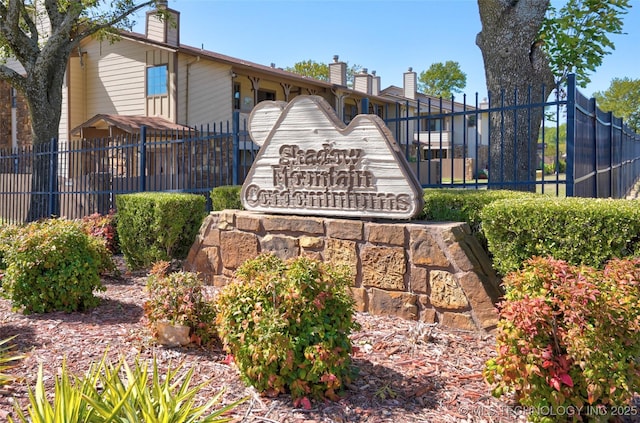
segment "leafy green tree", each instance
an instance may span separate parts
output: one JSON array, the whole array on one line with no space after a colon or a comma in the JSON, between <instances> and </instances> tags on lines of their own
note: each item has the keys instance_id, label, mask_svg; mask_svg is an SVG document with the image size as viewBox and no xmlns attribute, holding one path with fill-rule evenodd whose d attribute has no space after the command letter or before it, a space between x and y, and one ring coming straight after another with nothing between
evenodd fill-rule
<instances>
[{"instance_id":1,"label":"leafy green tree","mask_svg":"<svg viewBox=\"0 0 640 423\"><path fill-rule=\"evenodd\" d=\"M347 61L347 86L352 87L353 87L354 80L354 76L358 73L359 73L362 68L362 66L357 64L351 65L350 66Z\"/></svg>"},{"instance_id":2,"label":"leafy green tree","mask_svg":"<svg viewBox=\"0 0 640 423\"><path fill-rule=\"evenodd\" d=\"M295 73L312 78L323 81L329 81L329 66L325 63L319 63L312 60L305 60L296 63L291 67L286 67L285 70L291 72Z\"/></svg>"},{"instance_id":3,"label":"leafy green tree","mask_svg":"<svg viewBox=\"0 0 640 423\"><path fill-rule=\"evenodd\" d=\"M539 41L549 60L549 64L557 83L565 82L568 73L575 73L578 85L585 87L590 82L589 73L594 72L602 63L604 57L616 48L608 35L613 34L621 34L623 26L623 17L631 6L629 0L568 0L559 10L551 3L539 34Z\"/></svg>"},{"instance_id":4,"label":"leafy green tree","mask_svg":"<svg viewBox=\"0 0 640 423\"><path fill-rule=\"evenodd\" d=\"M545 101L558 82L562 81L568 72L575 72L584 86L588 81L587 73L602 64L602 58L613 45L607 35L621 32L622 24L621 17L630 6L630 0L569 0L559 11L552 7L549 0L477 0L482 28L475 41L482 52L488 93L496 101L502 101L507 107L532 101L537 102ZM542 121L543 110L533 110L530 114L520 111L503 117L492 114L489 121L491 136L489 158L490 176L495 188L514 188L509 182L535 179L535 157L517 152L534 151L539 131L537 124L529 131L529 122ZM534 190L535 185L517 185L515 189ZM503 161L502 157L518 157L517 161Z\"/></svg>"},{"instance_id":5,"label":"leafy green tree","mask_svg":"<svg viewBox=\"0 0 640 423\"><path fill-rule=\"evenodd\" d=\"M545 126L544 130L539 135L539 143L544 143L544 154L546 158L551 158L555 159L557 156L562 162L564 159L564 154L566 154L566 140L567 126L566 122L558 125Z\"/></svg>"},{"instance_id":6,"label":"leafy green tree","mask_svg":"<svg viewBox=\"0 0 640 423\"><path fill-rule=\"evenodd\" d=\"M633 79L626 77L624 78L615 78L612 80L609 88L603 92L597 92L593 94L597 101L598 107L603 110L613 112L614 116L621 117L635 132L640 132L640 79Z\"/></svg>"},{"instance_id":7,"label":"leafy green tree","mask_svg":"<svg viewBox=\"0 0 640 423\"><path fill-rule=\"evenodd\" d=\"M466 74L461 71L458 61L447 61L444 63L433 63L427 70L420 73L418 82L420 90L426 94L438 97L448 98L452 97L453 93L461 93L466 85Z\"/></svg>"},{"instance_id":8,"label":"leafy green tree","mask_svg":"<svg viewBox=\"0 0 640 423\"><path fill-rule=\"evenodd\" d=\"M327 63L316 62L312 60L303 60L305 61L296 62L293 66L284 68L287 71L292 72L319 80L324 81L329 81L329 67ZM347 85L353 87L354 75L358 73L361 68L361 65L353 65L349 66L347 61Z\"/></svg>"},{"instance_id":9,"label":"leafy green tree","mask_svg":"<svg viewBox=\"0 0 640 423\"><path fill-rule=\"evenodd\" d=\"M156 0L137 1L133 0L115 0L108 2L93 0L0 0L0 54L16 60L25 71L18 70L16 66L8 66L9 61L0 61L0 79L8 82L25 97L30 111L34 147L39 148L58 136L62 105L62 89L67 65L71 52L75 50L83 39L93 36L118 37L117 28L131 28L129 16L142 8L155 4ZM35 157L32 192L47 192L50 186L51 164L44 154ZM49 198L45 195L32 195L28 220L35 220L46 215L49 205ZM166 7L166 0L156 2Z\"/></svg>"},{"instance_id":10,"label":"leafy green tree","mask_svg":"<svg viewBox=\"0 0 640 423\"><path fill-rule=\"evenodd\" d=\"M489 100L493 104L503 104L508 107L526 103L532 100L536 102L545 100L550 91L544 87L554 87L554 77L549 65L548 58L541 46L538 37L550 0L478 0L478 4L482 28L475 40L482 52ZM535 181L536 159L535 154L517 154L517 152L536 151L536 144L538 137L538 125L533 125L534 129L530 132L530 122L542 122L543 110L535 108L530 111L521 111L503 114L491 113L489 121L490 144L489 159L489 175L492 186L498 189L516 189L528 191L535 191L535 184L510 185L510 181ZM518 160L503 160L517 156Z\"/></svg>"}]
</instances>

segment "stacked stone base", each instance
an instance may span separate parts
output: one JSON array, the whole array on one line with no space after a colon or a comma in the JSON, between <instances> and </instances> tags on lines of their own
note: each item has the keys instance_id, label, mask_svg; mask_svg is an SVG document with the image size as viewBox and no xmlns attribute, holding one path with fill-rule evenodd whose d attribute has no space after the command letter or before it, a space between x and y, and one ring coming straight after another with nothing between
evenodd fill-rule
<instances>
[{"instance_id":1,"label":"stacked stone base","mask_svg":"<svg viewBox=\"0 0 640 423\"><path fill-rule=\"evenodd\" d=\"M206 218L186 260L186 269L198 272L213 285L222 286L230 281L236 268L246 260L269 250L283 259L305 255L338 265L347 265L352 271L353 281L352 292L359 311L380 315L390 315L464 330L491 331L497 323L497 312L494 305L501 295L499 281L486 254L465 223L401 222L387 222L311 217L270 215L236 210L226 210L212 213Z\"/></svg>"}]
</instances>

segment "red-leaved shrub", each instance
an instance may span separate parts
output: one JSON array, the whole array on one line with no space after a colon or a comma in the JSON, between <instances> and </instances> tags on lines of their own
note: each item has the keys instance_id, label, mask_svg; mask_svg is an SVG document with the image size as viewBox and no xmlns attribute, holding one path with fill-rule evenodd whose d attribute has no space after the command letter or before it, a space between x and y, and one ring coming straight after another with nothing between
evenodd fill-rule
<instances>
[{"instance_id":1,"label":"red-leaved shrub","mask_svg":"<svg viewBox=\"0 0 640 423\"><path fill-rule=\"evenodd\" d=\"M564 261L547 258L534 258L525 263L523 270L509 274L504 280L506 291L505 299L500 305L500 319L497 335L497 356L488 361L484 374L495 396L513 393L520 404L531 408L529 416L532 421L561 421L587 417L592 421L605 420L630 401L632 394L640 390L640 258L624 260L618 259L610 261L602 272L586 266L578 267L569 265ZM553 410L572 411L563 416L554 415Z\"/></svg>"}]
</instances>

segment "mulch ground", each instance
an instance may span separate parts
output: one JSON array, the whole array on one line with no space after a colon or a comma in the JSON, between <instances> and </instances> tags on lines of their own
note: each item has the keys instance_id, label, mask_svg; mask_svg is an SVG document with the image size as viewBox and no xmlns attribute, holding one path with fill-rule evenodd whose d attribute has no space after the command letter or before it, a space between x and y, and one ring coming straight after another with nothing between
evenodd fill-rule
<instances>
[{"instance_id":1,"label":"mulch ground","mask_svg":"<svg viewBox=\"0 0 640 423\"><path fill-rule=\"evenodd\" d=\"M147 295L144 288L146 274L125 272L121 262L122 275L103 279L107 290L99 295L103 300L97 308L83 313L52 313L26 316L12 312L9 301L0 300L0 340L15 335L14 344L28 356L9 372L22 379L0 389L0 421L6 421L16 402L24 409L28 401L27 386L34 386L38 368L42 363L46 385L52 393L55 377L65 360L69 372L78 375L84 374L92 363L101 359L106 352L113 363L125 356L130 365L136 358L151 361L155 357L161 370L185 362L185 370L195 366L194 383L210 381L200 393L203 402L224 388L221 404L227 404L242 398L247 399L229 414L238 422L512 422L526 420L521 410L506 401L493 398L482 376L483 365L494 353L494 336L449 330L435 326L388 317L359 313L356 317L362 329L352 334L354 348L353 363L360 373L347 388L339 402L313 402L311 409L295 408L288 394L273 398L262 397L241 381L236 367L226 359L226 353L220 349L194 346L167 348L157 345L148 330L142 307Z\"/></svg>"}]
</instances>

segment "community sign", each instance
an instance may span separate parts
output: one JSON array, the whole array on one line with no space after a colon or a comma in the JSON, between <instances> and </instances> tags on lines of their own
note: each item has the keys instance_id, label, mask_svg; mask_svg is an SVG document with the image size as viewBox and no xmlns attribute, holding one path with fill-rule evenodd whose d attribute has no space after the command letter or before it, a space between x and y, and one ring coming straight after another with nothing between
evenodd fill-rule
<instances>
[{"instance_id":1,"label":"community sign","mask_svg":"<svg viewBox=\"0 0 640 423\"><path fill-rule=\"evenodd\" d=\"M346 128L326 101L320 96L299 96L288 102L261 101L253 110L249 118L249 132L254 142L261 147L241 189L241 201L246 210L269 213L329 216L404 219L412 218L422 211L423 202L422 189L388 128L377 115L357 115Z\"/></svg>"}]
</instances>

